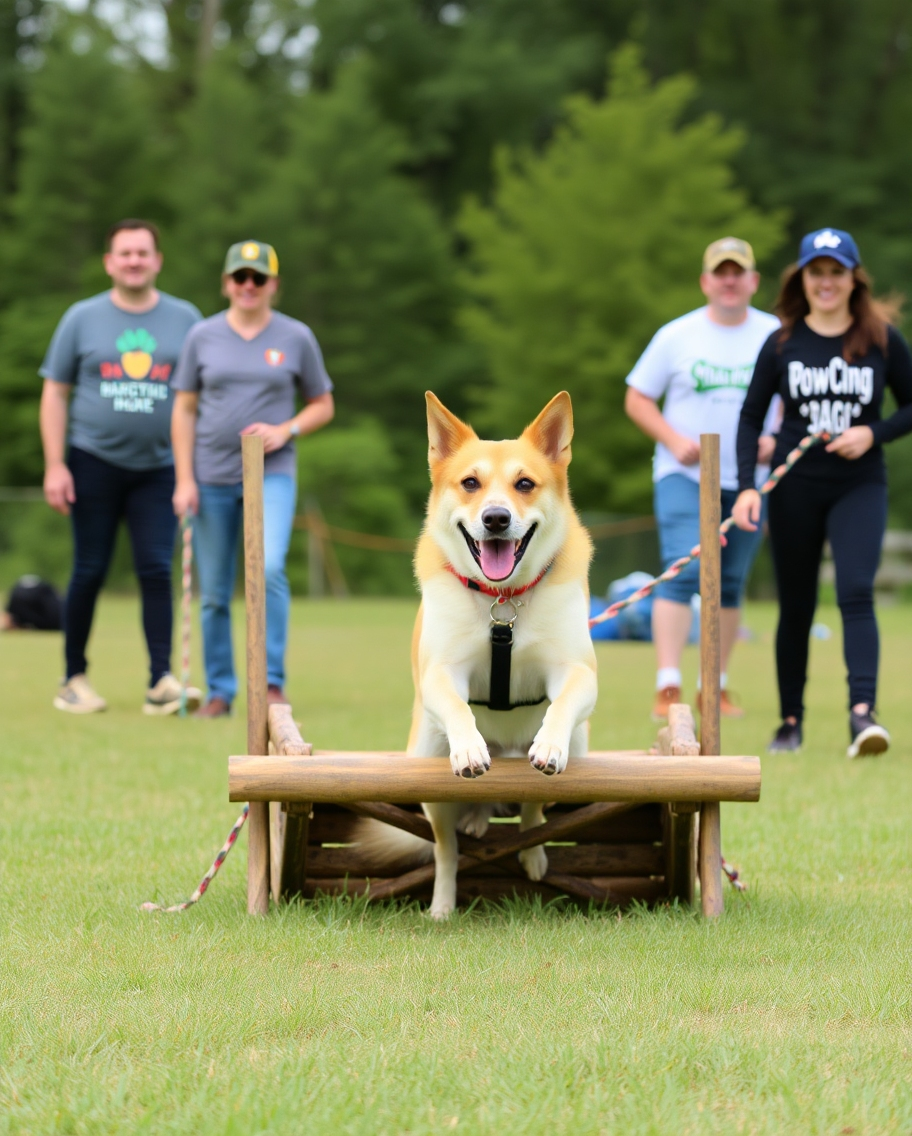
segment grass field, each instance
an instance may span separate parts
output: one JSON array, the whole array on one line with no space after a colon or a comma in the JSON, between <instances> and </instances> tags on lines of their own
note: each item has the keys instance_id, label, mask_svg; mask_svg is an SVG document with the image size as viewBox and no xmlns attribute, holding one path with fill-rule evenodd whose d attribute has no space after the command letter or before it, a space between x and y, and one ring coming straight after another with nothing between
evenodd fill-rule
<instances>
[{"instance_id":1,"label":"grass field","mask_svg":"<svg viewBox=\"0 0 912 1136\"><path fill-rule=\"evenodd\" d=\"M109 713L80 721L50 709L61 649L57 636L7 635L0 638L3 821L0 830L0 1134L371 1134L462 1132L477 1134L912 1133L912 839L912 699L908 688L912 608L884 609L881 708L895 747L878 762L847 763L843 668L836 611L819 613L836 634L814 645L805 753L765 759L762 803L723 807L723 847L751 883L747 903L728 890L726 916L713 926L682 910L582 913L519 903L471 910L438 927L417 909L328 900L284 908L257 922L244 915L244 839L199 907L181 916L153 917L136 910L144 899L175 901L191 893L238 811L226 801L226 755L244 750L244 718L215 722L146 719L139 714L145 672L134 600L105 600L92 647L94 680L111 704ZM408 650L412 602L352 602L294 605L289 690L306 736L324 747L400 747L411 707ZM647 745L652 740L650 645L599 645L601 693L592 739L599 748ZM722 728L726 752L759 753L776 721L771 654L772 607L754 606L746 615L757 639L739 645L731 676L749 715ZM687 662L692 695L695 654Z\"/></svg>"}]
</instances>

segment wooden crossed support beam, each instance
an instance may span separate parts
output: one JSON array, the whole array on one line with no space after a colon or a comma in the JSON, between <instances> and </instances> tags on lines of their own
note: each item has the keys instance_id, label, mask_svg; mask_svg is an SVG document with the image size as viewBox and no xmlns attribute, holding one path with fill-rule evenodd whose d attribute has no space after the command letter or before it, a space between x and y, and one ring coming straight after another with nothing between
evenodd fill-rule
<instances>
[{"instance_id":1,"label":"wooden crossed support beam","mask_svg":"<svg viewBox=\"0 0 912 1136\"><path fill-rule=\"evenodd\" d=\"M493 864L528 848L552 841L566 840L590 823L627 812L637 807L635 802L591 804L550 820L543 825L521 832L512 824L507 831L500 831L503 826L495 825L482 839L458 833L460 853L456 871L463 872L482 864ZM351 812L387 823L433 843L434 838L431 826L425 817L390 804L365 802L353 802L345 805ZM372 901L398 896L433 880L435 868L432 862L370 887L369 897ZM541 882L583 899L605 901L606 889L583 878L564 873L548 871Z\"/></svg>"}]
</instances>

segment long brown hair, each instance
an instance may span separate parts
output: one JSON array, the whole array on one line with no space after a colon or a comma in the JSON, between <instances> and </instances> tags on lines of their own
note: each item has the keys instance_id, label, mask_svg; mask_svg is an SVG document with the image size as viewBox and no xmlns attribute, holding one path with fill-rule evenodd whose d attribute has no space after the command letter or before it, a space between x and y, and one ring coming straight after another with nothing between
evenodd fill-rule
<instances>
[{"instance_id":1,"label":"long brown hair","mask_svg":"<svg viewBox=\"0 0 912 1136\"><path fill-rule=\"evenodd\" d=\"M903 300L901 296L893 295L883 298L874 298L871 292L871 279L862 267L852 269L855 285L849 300L849 308L854 320L843 338L843 355L847 362L866 354L875 345L886 355L889 328L898 321ZM801 268L792 263L782 274L779 294L774 310L782 325L777 338L781 345L789 338L796 324L811 311L804 289Z\"/></svg>"}]
</instances>

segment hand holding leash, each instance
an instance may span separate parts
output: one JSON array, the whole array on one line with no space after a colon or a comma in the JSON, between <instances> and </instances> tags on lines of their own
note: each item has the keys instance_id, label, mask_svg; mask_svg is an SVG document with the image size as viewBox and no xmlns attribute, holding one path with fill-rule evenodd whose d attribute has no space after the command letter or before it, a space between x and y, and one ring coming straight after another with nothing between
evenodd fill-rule
<instances>
[{"instance_id":1,"label":"hand holding leash","mask_svg":"<svg viewBox=\"0 0 912 1136\"><path fill-rule=\"evenodd\" d=\"M756 532L758 528L762 505L760 493L755 489L749 489L742 492L737 499L731 514L735 524L738 528L748 532Z\"/></svg>"}]
</instances>

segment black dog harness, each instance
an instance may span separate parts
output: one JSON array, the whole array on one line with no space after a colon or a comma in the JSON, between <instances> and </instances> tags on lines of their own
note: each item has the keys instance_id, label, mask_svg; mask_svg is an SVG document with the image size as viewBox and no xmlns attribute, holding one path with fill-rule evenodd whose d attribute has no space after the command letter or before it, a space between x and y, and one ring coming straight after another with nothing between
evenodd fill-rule
<instances>
[{"instance_id":1,"label":"black dog harness","mask_svg":"<svg viewBox=\"0 0 912 1136\"><path fill-rule=\"evenodd\" d=\"M538 705L547 700L547 694L536 700L510 702L511 668L513 640L513 626L522 603L514 598L536 586L550 569L550 563L536 579L526 586L517 589L497 590L458 573L448 564L447 569L468 589L495 597L490 609L491 621L491 665L489 695L488 701L469 699L470 705L481 705L495 711L507 711L524 706ZM499 608L508 604L512 612L509 618L499 618Z\"/></svg>"}]
</instances>

